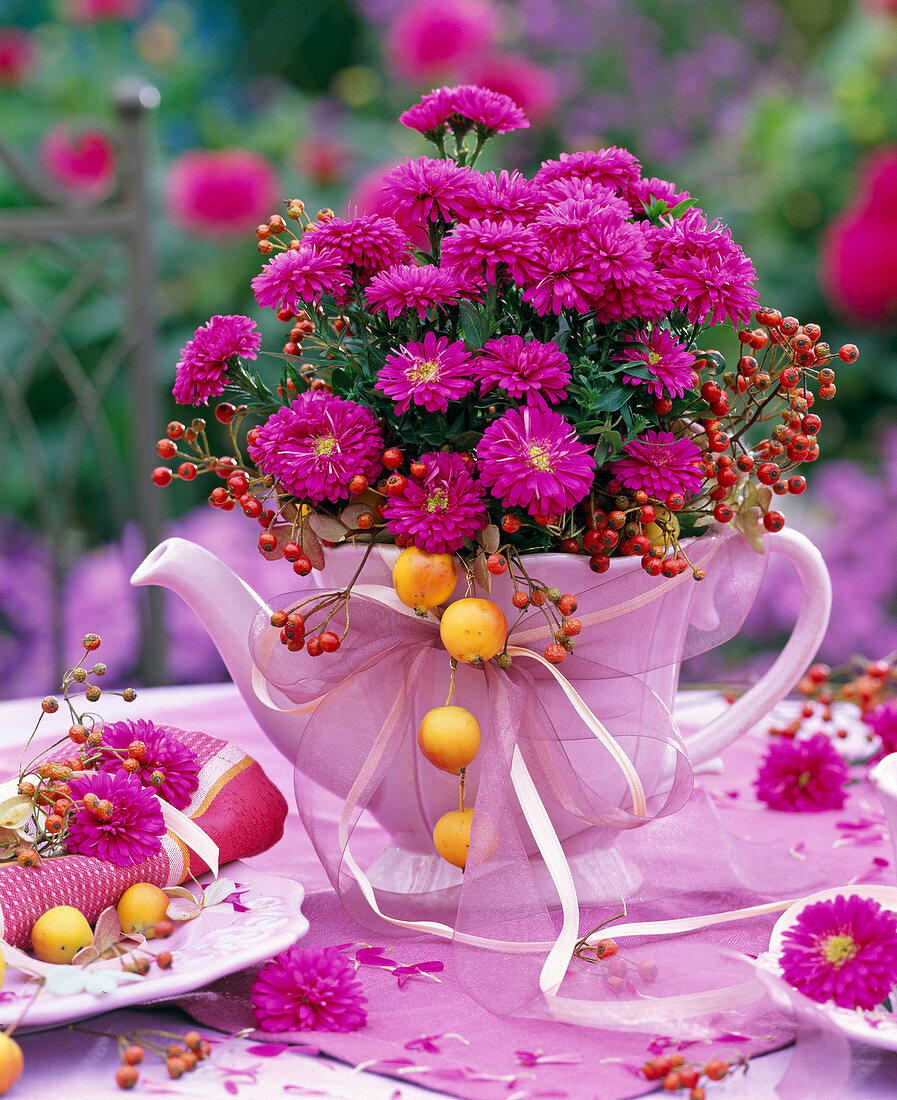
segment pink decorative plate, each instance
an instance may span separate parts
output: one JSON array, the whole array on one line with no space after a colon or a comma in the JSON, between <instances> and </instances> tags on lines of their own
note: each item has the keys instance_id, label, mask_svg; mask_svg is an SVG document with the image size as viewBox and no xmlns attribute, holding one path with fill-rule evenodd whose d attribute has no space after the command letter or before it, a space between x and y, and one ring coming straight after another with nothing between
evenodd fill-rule
<instances>
[{"instance_id":1,"label":"pink decorative plate","mask_svg":"<svg viewBox=\"0 0 897 1100\"><path fill-rule=\"evenodd\" d=\"M175 926L175 933L166 940L150 941L145 949L152 954L170 951L173 956L173 967L164 971L153 965L146 976L125 974L107 965L86 967L54 966L47 982L72 992L54 993L42 988L32 1003L19 1030L25 1032L59 1026L115 1009L175 996L203 987L217 979L263 961L286 949L307 933L310 924L300 910L305 891L302 884L253 869L238 860L222 868L222 875L233 880L237 887L235 902L224 901L204 909L196 919ZM35 979L8 965L0 999L0 1028L17 1020L36 990ZM81 990L77 988L79 969L85 975ZM207 874L199 880L206 886L213 878Z\"/></svg>"}]
</instances>

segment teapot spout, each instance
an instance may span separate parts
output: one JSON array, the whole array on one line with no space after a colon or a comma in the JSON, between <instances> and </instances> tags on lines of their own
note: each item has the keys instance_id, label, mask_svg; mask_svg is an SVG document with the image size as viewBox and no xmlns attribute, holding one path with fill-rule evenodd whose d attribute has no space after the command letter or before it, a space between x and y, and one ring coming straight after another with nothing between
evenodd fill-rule
<instances>
[{"instance_id":1,"label":"teapot spout","mask_svg":"<svg viewBox=\"0 0 897 1100\"><path fill-rule=\"evenodd\" d=\"M292 759L295 751L296 721L294 717L266 704L254 690L253 667L249 647L250 628L257 611L263 610L270 614L270 608L258 594L215 555L198 545L182 538L169 538L152 550L130 577L133 586L159 585L174 592L184 600L199 617L219 652L233 681L260 727L285 756Z\"/></svg>"}]
</instances>

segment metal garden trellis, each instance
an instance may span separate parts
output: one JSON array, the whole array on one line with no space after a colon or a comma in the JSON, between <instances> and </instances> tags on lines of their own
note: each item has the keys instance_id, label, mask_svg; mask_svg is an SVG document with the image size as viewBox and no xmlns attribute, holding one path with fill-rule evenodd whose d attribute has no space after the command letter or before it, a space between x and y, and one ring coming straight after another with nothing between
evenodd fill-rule
<instances>
[{"instance_id":1,"label":"metal garden trellis","mask_svg":"<svg viewBox=\"0 0 897 1100\"><path fill-rule=\"evenodd\" d=\"M44 536L52 558L53 652L59 674L73 655L64 653L63 616L67 578L84 538L77 518L85 468L89 468L93 494L101 494L122 521L137 521L146 549L162 536L162 496L153 487L154 446L162 413L156 367L156 325L147 177L147 116L159 105L159 91L136 78L118 84L114 99L119 121L116 145L118 172L111 196L91 204L60 192L38 168L0 140L0 161L27 197L30 206L0 211L0 248L8 246L0 264L0 303L7 315L3 324L23 327L13 360L0 353L0 468L9 471L11 456L22 457L15 470L24 477L24 493L30 515ZM95 350L88 368L66 340L65 321L94 294L121 303L121 324ZM144 682L157 683L164 679L164 639L159 592L141 603L140 675ZM50 379L64 396L51 432L39 429L27 392ZM57 284L63 283L51 302L32 302L22 272L27 262L51 262ZM128 443L117 438L105 399L119 383L126 387Z\"/></svg>"}]
</instances>

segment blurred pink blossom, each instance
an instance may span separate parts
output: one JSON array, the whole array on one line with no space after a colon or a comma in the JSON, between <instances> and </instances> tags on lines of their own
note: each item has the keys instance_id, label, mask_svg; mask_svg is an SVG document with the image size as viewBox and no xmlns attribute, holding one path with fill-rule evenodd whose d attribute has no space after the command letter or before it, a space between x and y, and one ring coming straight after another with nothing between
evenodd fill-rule
<instances>
[{"instance_id":1,"label":"blurred pink blossom","mask_svg":"<svg viewBox=\"0 0 897 1100\"><path fill-rule=\"evenodd\" d=\"M488 0L415 0L392 21L387 32L385 46L389 68L400 78L411 83L456 75L460 66L472 56L489 48L495 41L499 31L499 13Z\"/></svg>"},{"instance_id":2,"label":"blurred pink blossom","mask_svg":"<svg viewBox=\"0 0 897 1100\"><path fill-rule=\"evenodd\" d=\"M65 14L71 21L83 24L115 20L133 20L140 16L146 6L146 0L66 0Z\"/></svg>"},{"instance_id":3,"label":"blurred pink blossom","mask_svg":"<svg viewBox=\"0 0 897 1100\"><path fill-rule=\"evenodd\" d=\"M32 70L37 58L37 51L33 38L21 28L11 26L0 28L0 87L15 87L25 82Z\"/></svg>"},{"instance_id":4,"label":"blurred pink blossom","mask_svg":"<svg viewBox=\"0 0 897 1100\"><path fill-rule=\"evenodd\" d=\"M251 231L257 223L268 218L279 204L280 186L275 168L264 157L246 150L234 149L220 151L196 150L185 153L172 163L166 183L165 202L169 218L182 229L218 237L243 235Z\"/></svg>"},{"instance_id":5,"label":"blurred pink blossom","mask_svg":"<svg viewBox=\"0 0 897 1100\"><path fill-rule=\"evenodd\" d=\"M897 147L877 151L866 161L854 201L828 227L821 250L821 278L826 291L837 307L850 316L873 323L885 323L897 314L897 264L893 261L897 251Z\"/></svg>"},{"instance_id":6,"label":"blurred pink blossom","mask_svg":"<svg viewBox=\"0 0 897 1100\"><path fill-rule=\"evenodd\" d=\"M523 56L515 54L491 54L474 61L465 71L465 81L509 96L536 125L546 121L556 109L561 95L554 74Z\"/></svg>"},{"instance_id":7,"label":"blurred pink blossom","mask_svg":"<svg viewBox=\"0 0 897 1100\"><path fill-rule=\"evenodd\" d=\"M76 129L69 123L60 123L45 135L39 145L38 156L44 170L54 181L70 191L75 192L85 198L96 199L106 194L112 185L116 169L116 156L114 146L105 132L98 129Z\"/></svg>"},{"instance_id":8,"label":"blurred pink blossom","mask_svg":"<svg viewBox=\"0 0 897 1100\"><path fill-rule=\"evenodd\" d=\"M319 187L328 187L340 181L345 175L351 163L351 155L349 149L341 142L333 138L319 135L307 138L298 144L294 156L295 168Z\"/></svg>"}]
</instances>

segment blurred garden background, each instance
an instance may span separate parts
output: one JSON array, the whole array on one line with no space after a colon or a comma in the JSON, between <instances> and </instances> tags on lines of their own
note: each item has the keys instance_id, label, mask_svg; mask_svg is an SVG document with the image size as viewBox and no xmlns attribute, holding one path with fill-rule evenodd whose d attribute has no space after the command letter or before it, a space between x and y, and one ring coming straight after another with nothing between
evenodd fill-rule
<instances>
[{"instance_id":1,"label":"blurred garden background","mask_svg":"<svg viewBox=\"0 0 897 1100\"><path fill-rule=\"evenodd\" d=\"M43 250L3 236L2 226L28 210L61 207L73 219L115 197L120 169L115 95L122 78L138 77L158 90L158 106L147 110L149 220L155 330L151 357L163 403L156 436L176 413L169 393L179 349L212 313L250 313L276 342L284 328L257 310L248 284L260 266L254 227L294 196L313 209L374 211L380 175L394 160L424 153L419 136L396 122L400 111L437 84L481 83L514 97L532 121L531 129L493 143L491 166L531 171L560 152L618 144L633 150L647 175L672 179L729 226L758 269L761 300L805 321L817 321L833 348L850 339L862 349L860 361L837 372L838 397L824 408L821 450L806 496L786 501L788 520L817 541L833 575L837 605L822 657L837 664L858 651L877 658L897 649L897 4L882 0L506 0L106 0L0 0L0 144L37 172L38 197L8 165L0 167L0 371L10 387L38 325L56 327L53 337L101 394L111 437L105 451L61 442L78 379L58 377L50 358L31 354L24 418L6 400L0 425L0 698L43 693L55 687L51 625L61 621L73 659L84 631L100 632L111 679L132 676L139 656L139 597L126 580L144 551L129 508L133 494L159 492L147 481L122 493L107 489L100 472L129 487L129 439L139 412L126 385L95 377L122 322L122 305L101 281L72 295L56 243ZM289 577L259 556L245 520L206 507L207 480L164 490L167 530L206 543L267 595L289 587ZM746 649L772 651L790 629L800 593L786 568L770 572L758 605L728 660L744 665ZM224 669L191 613L174 599L164 609L172 682L219 679ZM28 432L39 437L48 469L66 467L65 497L36 507ZM53 541L65 538L73 565L62 603L52 595ZM112 281L128 277L122 272L96 255L96 264ZM718 346L729 355L738 348L732 333L720 332ZM701 676L725 672L718 662L694 669Z\"/></svg>"}]
</instances>

